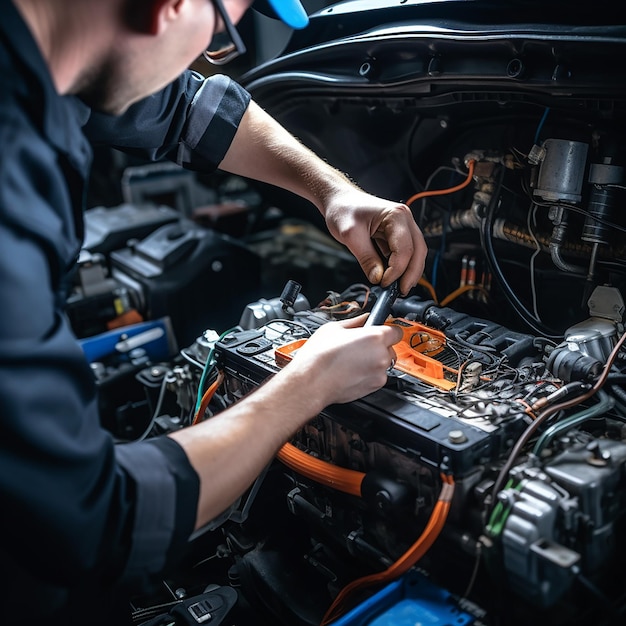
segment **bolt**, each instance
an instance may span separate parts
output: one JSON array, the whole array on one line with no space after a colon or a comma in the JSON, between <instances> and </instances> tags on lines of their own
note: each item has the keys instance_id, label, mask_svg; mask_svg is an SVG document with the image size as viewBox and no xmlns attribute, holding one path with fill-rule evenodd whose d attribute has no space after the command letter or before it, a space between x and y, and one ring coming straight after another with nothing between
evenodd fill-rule
<instances>
[{"instance_id":1,"label":"bolt","mask_svg":"<svg viewBox=\"0 0 626 626\"><path fill-rule=\"evenodd\" d=\"M467 437L463 431L458 429L456 430L449 431L448 438L450 442L458 444L463 443L467 441Z\"/></svg>"}]
</instances>

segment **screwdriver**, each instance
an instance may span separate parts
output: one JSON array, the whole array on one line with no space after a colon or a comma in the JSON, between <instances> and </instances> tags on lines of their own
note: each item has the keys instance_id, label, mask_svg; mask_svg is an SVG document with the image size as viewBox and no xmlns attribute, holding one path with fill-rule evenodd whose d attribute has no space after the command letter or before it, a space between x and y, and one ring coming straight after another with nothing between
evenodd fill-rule
<instances>
[{"instance_id":1,"label":"screwdriver","mask_svg":"<svg viewBox=\"0 0 626 626\"><path fill-rule=\"evenodd\" d=\"M399 294L399 285L397 279L387 287L383 289L381 294L377 299L364 325L365 326L380 325L384 323L389 315L390 315L392 306Z\"/></svg>"}]
</instances>

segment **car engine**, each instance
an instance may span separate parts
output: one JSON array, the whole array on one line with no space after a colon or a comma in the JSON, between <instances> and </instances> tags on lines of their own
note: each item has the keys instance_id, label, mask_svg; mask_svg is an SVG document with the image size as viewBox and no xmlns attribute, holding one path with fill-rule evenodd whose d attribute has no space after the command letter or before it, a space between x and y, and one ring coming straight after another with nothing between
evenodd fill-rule
<instances>
[{"instance_id":1,"label":"car engine","mask_svg":"<svg viewBox=\"0 0 626 626\"><path fill-rule=\"evenodd\" d=\"M609 613L623 591L613 575L616 556L622 553L626 505L624 490L626 451L623 416L623 337L619 321L596 314L569 329L562 343L515 331L415 296L397 300L386 323L401 326L405 337L396 347L397 359L382 390L353 403L329 407L280 450L277 459L243 499L215 523L245 593L252 593L266 610L275 609L284 623L318 624L321 618L319 610L362 572L384 574L380 579L391 581L417 566L442 585L472 604L472 615L486 623L586 623L591 614ZM207 333L181 353L203 378L207 393L201 409L211 414L237 401L290 361L295 351L319 325L366 311L380 290L357 284L340 294L332 292L317 306L284 297L252 304L244 311L239 326L219 337ZM624 309L618 292L603 286L593 297ZM341 602L330 615L342 615ZM289 598L283 607L274 605L281 598ZM500 621L489 621L494 611Z\"/></svg>"},{"instance_id":2,"label":"car engine","mask_svg":"<svg viewBox=\"0 0 626 626\"><path fill-rule=\"evenodd\" d=\"M342 2L313 16L310 28L294 35L284 53L241 78L258 102L304 142L370 192L409 204L430 248L423 278L410 294L396 299L385 322L404 331L385 388L355 402L328 407L296 434L240 500L193 539L180 567L153 597L138 598L132 609L137 623L211 585L237 588L241 606L228 623L304 625L339 624L614 625L626 619L626 579L621 566L626 553L626 481L625 218L626 71L621 63L626 43L625 27L546 12L541 23L532 10L513 25L492 7L477 26L468 3L394 3ZM224 194L244 197L252 226L240 231L189 215L182 222L169 215L126 247L126 238L91 250L88 285L93 286L94 253L104 258L97 289L79 290L71 309L77 329L93 318L92 300L125 301L142 315L144 325L83 334L82 340L100 384L103 420L121 441L146 437L185 427L223 411L288 364L298 347L321 325L370 311L384 292L365 282L349 253L330 239L316 210L283 191L240 180ZM384 611L392 590L422 608L406 617ZM195 277L184 271L184 262L201 251L206 266ZM110 336L123 349L99 349ZM452 4L458 9L451 20L439 5ZM184 281L182 301L172 285ZM208 271L214 287L203 282Z\"/></svg>"}]
</instances>

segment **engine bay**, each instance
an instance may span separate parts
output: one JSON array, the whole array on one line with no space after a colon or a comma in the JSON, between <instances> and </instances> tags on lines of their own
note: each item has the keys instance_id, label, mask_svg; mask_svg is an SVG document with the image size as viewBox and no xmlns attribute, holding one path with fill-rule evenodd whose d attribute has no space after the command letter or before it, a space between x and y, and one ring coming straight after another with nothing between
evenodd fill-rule
<instances>
[{"instance_id":1,"label":"engine bay","mask_svg":"<svg viewBox=\"0 0 626 626\"><path fill-rule=\"evenodd\" d=\"M626 41L614 26L565 27L490 25L479 43L466 24L449 21L428 28L398 6L381 25L377 16L351 33L341 29L352 15L349 1L344 12L323 10L281 56L242 78L256 100L299 138L368 191L408 203L430 247L424 277L411 293L396 300L386 322L404 331L384 389L352 403L330 406L298 432L240 500L193 539L179 569L152 596L137 598L131 609L138 625L186 599L225 588L237 589L238 602L227 616L233 626L410 623L382 607L391 598L411 599L413 623L505 625L610 625L623 623L626 612L626 580L621 572L626 522L626 353L624 349L626 94L623 66L615 64ZM87 234L95 237L86 250L69 313L100 385L103 422L122 442L181 429L223 411L277 372L320 325L368 312L381 296L381 287L366 284L350 254L330 239L313 208L283 191L224 177L211 190L211 204L185 214L152 205L141 215L129 203L119 208L124 226L117 237L111 211L87 211ZM106 309L117 319L138 311L134 325L102 326Z\"/></svg>"},{"instance_id":2,"label":"engine bay","mask_svg":"<svg viewBox=\"0 0 626 626\"><path fill-rule=\"evenodd\" d=\"M207 534L221 538L210 559L240 579L241 591L282 624L324 624L319 608L329 606L332 596L341 598L329 615L338 618L372 585L393 581L417 568L451 594L471 623L583 623L619 602L621 584L612 575L615 559L622 551L625 514L623 418L618 354L624 340L617 330L600 343L574 327L568 341L556 344L412 296L397 301L387 322L403 328L404 340L395 346L398 357L384 389L351 404L330 406L279 451L276 461ZM183 351L185 378L200 376L199 407L180 406L186 414L214 414L249 393L288 362L297 349L319 325L364 311L378 291L357 283L341 294L333 292L315 308L301 297L291 309L280 297L247 307L238 326L219 337L208 333ZM180 388L183 372L164 373L164 386ZM582 589L588 590L582 615L580 601ZM362 573L381 575L371 583ZM351 582L350 593L339 594ZM362 590L353 581L364 579Z\"/></svg>"}]
</instances>

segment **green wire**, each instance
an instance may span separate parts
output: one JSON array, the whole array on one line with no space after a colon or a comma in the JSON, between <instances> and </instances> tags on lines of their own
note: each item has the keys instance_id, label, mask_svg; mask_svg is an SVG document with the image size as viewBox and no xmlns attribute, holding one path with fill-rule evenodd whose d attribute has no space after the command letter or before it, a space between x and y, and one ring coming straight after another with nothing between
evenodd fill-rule
<instances>
[{"instance_id":1,"label":"green wire","mask_svg":"<svg viewBox=\"0 0 626 626\"><path fill-rule=\"evenodd\" d=\"M213 358L216 344L233 331L238 330L238 327L232 327L222 333L213 345L210 350L204 365L198 388L197 399L194 414L199 410L201 404L203 393L204 384L208 374L216 362Z\"/></svg>"},{"instance_id":2,"label":"green wire","mask_svg":"<svg viewBox=\"0 0 626 626\"><path fill-rule=\"evenodd\" d=\"M491 536L496 537L501 534L502 531L511 509L510 505L507 507L499 500L494 507L488 523L486 529ZM504 488L505 490L513 486L513 480L509 479ZM523 481L515 485L514 489L519 491L523 485Z\"/></svg>"}]
</instances>

